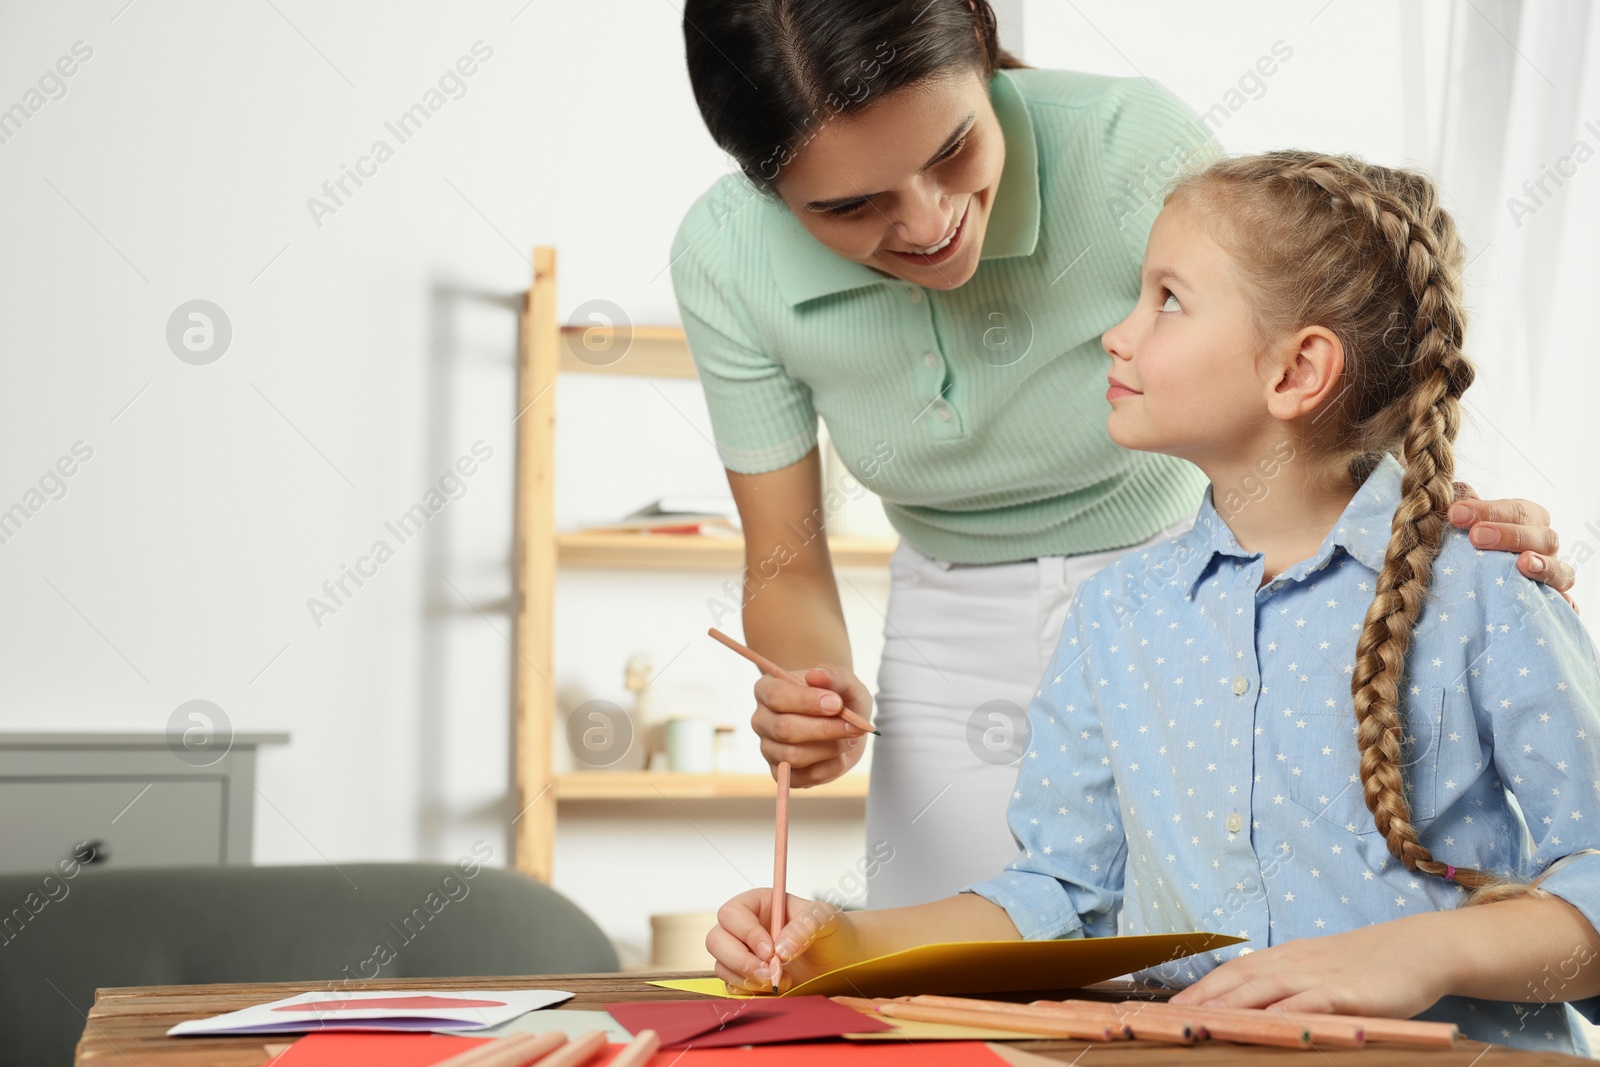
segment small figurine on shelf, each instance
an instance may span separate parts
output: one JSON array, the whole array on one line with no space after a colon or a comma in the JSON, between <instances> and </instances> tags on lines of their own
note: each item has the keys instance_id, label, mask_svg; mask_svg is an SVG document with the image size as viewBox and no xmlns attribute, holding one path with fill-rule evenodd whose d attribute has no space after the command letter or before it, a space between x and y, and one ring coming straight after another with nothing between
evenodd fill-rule
<instances>
[{"instance_id":1,"label":"small figurine on shelf","mask_svg":"<svg viewBox=\"0 0 1600 1067\"><path fill-rule=\"evenodd\" d=\"M651 681L654 671L653 665L647 655L640 653L630 657L625 668L625 687L634 694L634 713L636 722L642 723L648 721L651 695Z\"/></svg>"},{"instance_id":2,"label":"small figurine on shelf","mask_svg":"<svg viewBox=\"0 0 1600 1067\"><path fill-rule=\"evenodd\" d=\"M630 657L625 668L624 685L634 696L634 704L631 715L635 730L636 741L644 754L637 769L650 770L656 751L665 752L664 724L654 721L652 714L652 694L651 684L654 674L654 666L647 654L639 653Z\"/></svg>"}]
</instances>

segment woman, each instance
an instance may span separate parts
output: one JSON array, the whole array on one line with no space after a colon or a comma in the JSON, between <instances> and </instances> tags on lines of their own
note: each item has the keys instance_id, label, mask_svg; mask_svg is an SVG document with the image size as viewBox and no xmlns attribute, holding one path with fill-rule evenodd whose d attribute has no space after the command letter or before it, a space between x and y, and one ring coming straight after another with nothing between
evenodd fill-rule
<instances>
[{"instance_id":1,"label":"woman","mask_svg":"<svg viewBox=\"0 0 1600 1067\"><path fill-rule=\"evenodd\" d=\"M875 747L867 812L868 844L879 869L869 883L869 907L902 906L937 899L1002 867L1017 851L1004 817L1019 759L1028 757L1025 709L1054 649L1068 605L1082 579L1128 549L1156 543L1190 526L1207 481L1184 460L1118 449L1104 434L1106 377L1098 340L1139 298L1139 265L1166 179L1216 146L1191 110L1153 82L1026 68L998 47L994 13L984 0L687 0L683 22L690 79L707 128L743 171L720 180L690 208L671 249L675 290L746 539L743 628L748 643L805 679L805 686L763 676L752 721L768 762L789 761L798 787L831 781L861 760L862 736L838 716L842 707L873 718L882 734ZM891 560L891 587L877 700L852 670L839 593L822 529L835 503L821 497L816 418L821 415L847 468L879 497L902 539ZM1519 551L1522 572L1564 591L1573 583L1544 510L1525 501L1472 501L1451 510L1479 547ZM1271 490L1271 471L1221 495L1242 508Z\"/></svg>"}]
</instances>

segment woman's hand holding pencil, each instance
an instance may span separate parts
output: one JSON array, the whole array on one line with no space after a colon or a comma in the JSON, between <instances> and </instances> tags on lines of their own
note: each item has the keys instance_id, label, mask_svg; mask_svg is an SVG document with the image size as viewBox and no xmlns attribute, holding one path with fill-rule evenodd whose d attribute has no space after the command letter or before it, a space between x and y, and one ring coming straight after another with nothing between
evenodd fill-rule
<instances>
[{"instance_id":1,"label":"woman's hand holding pencil","mask_svg":"<svg viewBox=\"0 0 1600 1067\"><path fill-rule=\"evenodd\" d=\"M877 732L869 720L873 702L871 693L847 666L820 666L802 671L789 671L714 628L710 635L756 664L763 671L754 688L757 705L751 724L762 739L761 752L775 770L779 762L791 763L793 784L799 788L833 780L860 760L862 736Z\"/></svg>"}]
</instances>

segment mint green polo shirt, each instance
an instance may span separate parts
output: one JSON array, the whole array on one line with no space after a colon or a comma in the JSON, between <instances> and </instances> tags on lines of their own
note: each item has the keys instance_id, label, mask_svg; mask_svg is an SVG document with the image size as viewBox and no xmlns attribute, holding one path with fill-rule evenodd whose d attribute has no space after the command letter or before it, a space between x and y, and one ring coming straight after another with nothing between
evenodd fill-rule
<instances>
[{"instance_id":1,"label":"mint green polo shirt","mask_svg":"<svg viewBox=\"0 0 1600 1067\"><path fill-rule=\"evenodd\" d=\"M1025 68L998 72L990 82L991 99L1006 142L1006 157L978 267L970 281L948 292L915 286L834 254L809 235L787 208L736 172L720 179L689 208L671 247L671 272L685 332L708 403L717 450L726 469L751 475L798 462L815 446L820 416L848 470L882 500L889 521L908 543L935 558L962 563L993 563L1104 550L1138 543L1198 508L1207 480L1186 460L1121 449L1105 433L1108 358L1099 338L1136 304L1141 257L1167 181L1181 166L1209 158L1216 145L1191 109L1153 81Z\"/></svg>"}]
</instances>

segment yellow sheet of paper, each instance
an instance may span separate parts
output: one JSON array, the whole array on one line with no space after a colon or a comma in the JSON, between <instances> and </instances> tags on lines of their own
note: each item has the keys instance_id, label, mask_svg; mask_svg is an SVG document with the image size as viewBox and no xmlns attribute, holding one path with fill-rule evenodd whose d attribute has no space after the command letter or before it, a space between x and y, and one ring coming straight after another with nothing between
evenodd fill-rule
<instances>
[{"instance_id":1,"label":"yellow sheet of paper","mask_svg":"<svg viewBox=\"0 0 1600 1067\"><path fill-rule=\"evenodd\" d=\"M825 995L829 996L886 997L926 994L963 995L1013 991L1079 988L1190 955L1240 942L1241 938L1204 932L1032 941L955 942L924 945L842 967L795 986L779 996ZM653 985L738 1000L762 996L729 993L720 978L654 981Z\"/></svg>"},{"instance_id":2,"label":"yellow sheet of paper","mask_svg":"<svg viewBox=\"0 0 1600 1067\"><path fill-rule=\"evenodd\" d=\"M753 999L757 994L742 994L729 992L725 983L721 978L711 978L678 979L670 980L653 980L648 983L659 987L730 999Z\"/></svg>"},{"instance_id":3,"label":"yellow sheet of paper","mask_svg":"<svg viewBox=\"0 0 1600 1067\"><path fill-rule=\"evenodd\" d=\"M841 1035L849 1040L1034 1040L1055 1035L1038 1035L980 1027L891 1018L880 1015L880 1020L894 1027L893 1031L874 1031ZM756 999L761 995L729 994L722 979L703 979L656 980L649 983L661 987L732 999Z\"/></svg>"}]
</instances>

